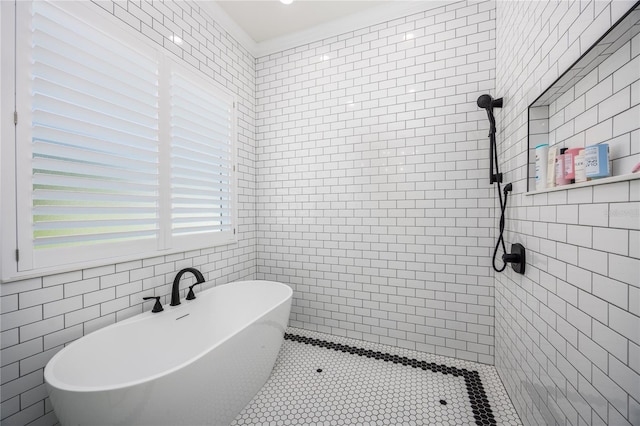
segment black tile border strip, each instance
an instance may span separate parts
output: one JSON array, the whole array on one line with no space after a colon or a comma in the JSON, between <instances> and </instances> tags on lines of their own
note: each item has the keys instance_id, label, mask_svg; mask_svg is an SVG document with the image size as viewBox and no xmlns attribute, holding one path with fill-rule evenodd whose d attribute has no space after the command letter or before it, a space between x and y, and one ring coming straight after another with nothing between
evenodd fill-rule
<instances>
[{"instance_id":1,"label":"black tile border strip","mask_svg":"<svg viewBox=\"0 0 640 426\"><path fill-rule=\"evenodd\" d=\"M496 425L497 423L495 419L478 372L470 370L433 363L391 354L346 345L287 333L285 333L284 338L291 341L307 344L333 350L386 361L387 362L391 361L395 364L400 364L434 372L439 372L446 375L450 374L457 378L461 376L464 378L473 414L478 426Z\"/></svg>"}]
</instances>

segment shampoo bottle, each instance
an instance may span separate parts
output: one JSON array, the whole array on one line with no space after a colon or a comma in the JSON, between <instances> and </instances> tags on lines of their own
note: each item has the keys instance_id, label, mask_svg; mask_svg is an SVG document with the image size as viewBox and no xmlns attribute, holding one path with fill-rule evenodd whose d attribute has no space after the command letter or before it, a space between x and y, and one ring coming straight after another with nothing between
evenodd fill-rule
<instances>
[{"instance_id":1,"label":"shampoo bottle","mask_svg":"<svg viewBox=\"0 0 640 426\"><path fill-rule=\"evenodd\" d=\"M585 182L587 181L585 166L585 150L581 149L575 157L574 161L575 181L576 183Z\"/></svg>"},{"instance_id":2,"label":"shampoo bottle","mask_svg":"<svg viewBox=\"0 0 640 426\"><path fill-rule=\"evenodd\" d=\"M564 155L564 178L568 180L571 183L575 183L575 159L579 152L580 152L581 148L571 148L566 151Z\"/></svg>"},{"instance_id":3,"label":"shampoo bottle","mask_svg":"<svg viewBox=\"0 0 640 426\"><path fill-rule=\"evenodd\" d=\"M549 144L542 144L535 147L535 189L538 190L545 189L547 185L547 170L548 158Z\"/></svg>"}]
</instances>

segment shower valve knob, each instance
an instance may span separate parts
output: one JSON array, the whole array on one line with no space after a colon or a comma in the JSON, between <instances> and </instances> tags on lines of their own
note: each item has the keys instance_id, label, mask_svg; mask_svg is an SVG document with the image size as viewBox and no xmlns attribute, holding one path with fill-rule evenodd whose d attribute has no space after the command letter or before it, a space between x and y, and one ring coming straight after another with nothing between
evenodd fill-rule
<instances>
[{"instance_id":1,"label":"shower valve knob","mask_svg":"<svg viewBox=\"0 0 640 426\"><path fill-rule=\"evenodd\" d=\"M511 253L507 253L503 254L502 258L505 263L510 263L514 271L521 274L524 274L526 262L525 250L524 245L517 243L511 245Z\"/></svg>"}]
</instances>

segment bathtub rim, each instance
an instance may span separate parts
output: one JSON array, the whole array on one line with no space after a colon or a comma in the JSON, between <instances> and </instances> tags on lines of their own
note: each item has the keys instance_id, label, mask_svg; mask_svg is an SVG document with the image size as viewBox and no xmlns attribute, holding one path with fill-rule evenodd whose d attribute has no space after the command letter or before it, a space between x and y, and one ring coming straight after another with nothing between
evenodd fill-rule
<instances>
[{"instance_id":1,"label":"bathtub rim","mask_svg":"<svg viewBox=\"0 0 640 426\"><path fill-rule=\"evenodd\" d=\"M61 391L70 392L104 392L124 389L154 381L180 370L202 358L216 348L235 336L247 327L273 312L284 304L292 300L293 294L292 288L287 284L275 281L265 280L242 280L219 285L202 291L201 294L229 285L256 282L275 284L287 289L287 293L280 302L270 308L240 329L220 340L183 362L161 372L139 379L113 385L95 386L81 386L69 384L62 381L51 372L58 360L85 336L96 335L110 329L118 328L134 322L149 320L156 314L148 311L107 326L79 338L64 347L47 362L43 373L45 385ZM186 309L190 304L182 304L178 306L170 306L168 304L163 307L168 311L179 312Z\"/></svg>"}]
</instances>

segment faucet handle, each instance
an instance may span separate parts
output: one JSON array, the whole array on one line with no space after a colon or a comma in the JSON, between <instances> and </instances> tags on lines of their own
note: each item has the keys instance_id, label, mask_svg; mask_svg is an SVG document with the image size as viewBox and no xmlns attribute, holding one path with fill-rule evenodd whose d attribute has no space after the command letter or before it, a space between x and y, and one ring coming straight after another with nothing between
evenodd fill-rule
<instances>
[{"instance_id":1,"label":"faucet handle","mask_svg":"<svg viewBox=\"0 0 640 426\"><path fill-rule=\"evenodd\" d=\"M154 299L156 300L153 308L152 311L154 313L160 312L164 310L160 301L161 296L155 296L153 297L143 297L143 300L147 300Z\"/></svg>"},{"instance_id":2,"label":"faucet handle","mask_svg":"<svg viewBox=\"0 0 640 426\"><path fill-rule=\"evenodd\" d=\"M186 300L192 300L196 298L195 293L194 295L193 287L198 284L200 284L201 283L196 283L190 286L189 287L189 291L186 297Z\"/></svg>"}]
</instances>

